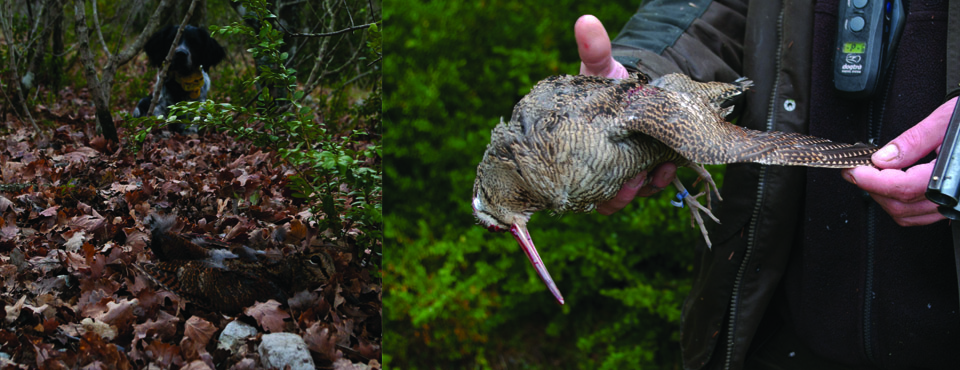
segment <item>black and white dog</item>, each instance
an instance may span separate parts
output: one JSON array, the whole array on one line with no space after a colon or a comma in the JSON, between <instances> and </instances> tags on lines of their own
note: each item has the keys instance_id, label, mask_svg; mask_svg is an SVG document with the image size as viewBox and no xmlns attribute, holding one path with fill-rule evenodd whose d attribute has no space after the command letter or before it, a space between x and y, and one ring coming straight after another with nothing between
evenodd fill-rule
<instances>
[{"instance_id":1,"label":"black and white dog","mask_svg":"<svg viewBox=\"0 0 960 370\"><path fill-rule=\"evenodd\" d=\"M201 28L187 25L184 29L166 77L162 85L158 103L151 115L158 116L166 116L169 112L169 106L182 101L204 101L210 88L210 78L207 71L225 58L225 51L217 41L210 37L207 31ZM163 63L176 35L178 27L170 24L152 35L145 45L144 49L152 66L159 68ZM146 116L152 96L148 96L140 100L133 112L133 117ZM175 131L183 131L182 124L171 128Z\"/></svg>"}]
</instances>

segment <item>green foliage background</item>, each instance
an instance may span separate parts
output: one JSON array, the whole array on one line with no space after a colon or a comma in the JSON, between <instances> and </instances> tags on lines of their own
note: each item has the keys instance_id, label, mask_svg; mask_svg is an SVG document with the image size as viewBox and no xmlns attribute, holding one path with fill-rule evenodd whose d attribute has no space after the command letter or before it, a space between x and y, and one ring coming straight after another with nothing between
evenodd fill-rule
<instances>
[{"instance_id":1,"label":"green foliage background","mask_svg":"<svg viewBox=\"0 0 960 370\"><path fill-rule=\"evenodd\" d=\"M635 369L679 368L678 326L681 302L688 291L694 243L700 232L690 228L688 213L668 205L673 189L635 203L611 217L576 213L559 217L542 212L533 216L529 227L544 260L566 299L564 307L556 304L510 235L490 233L476 225L469 202L476 168L496 122L511 115L512 106L538 81L550 75L579 73L579 61L572 26L581 14L596 14L613 38L639 6L637 1L602 2L562 0L547 6L495 0L475 2L409 1L385 8L385 79L385 202L385 365L392 369L517 368L540 369L566 368ZM693 174L683 170L680 177L691 184Z\"/></svg>"}]
</instances>

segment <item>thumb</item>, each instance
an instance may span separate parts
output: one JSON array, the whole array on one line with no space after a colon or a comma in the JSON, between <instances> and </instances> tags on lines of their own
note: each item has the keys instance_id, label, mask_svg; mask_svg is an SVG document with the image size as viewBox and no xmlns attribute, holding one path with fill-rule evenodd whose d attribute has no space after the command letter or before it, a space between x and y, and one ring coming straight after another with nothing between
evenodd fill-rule
<instances>
[{"instance_id":1,"label":"thumb","mask_svg":"<svg viewBox=\"0 0 960 370\"><path fill-rule=\"evenodd\" d=\"M900 135L871 156L872 160L877 167L885 169L906 167L914 163L939 147L942 143L945 132L958 98L953 98L939 107L932 113L917 124Z\"/></svg>"},{"instance_id":2,"label":"thumb","mask_svg":"<svg viewBox=\"0 0 960 370\"><path fill-rule=\"evenodd\" d=\"M592 15L584 15L579 18L575 25L575 35L577 42L579 54L582 61L580 73L584 75L594 75L615 78L625 78L629 76L623 65L613 59L611 53L611 43L608 34L599 19Z\"/></svg>"}]
</instances>

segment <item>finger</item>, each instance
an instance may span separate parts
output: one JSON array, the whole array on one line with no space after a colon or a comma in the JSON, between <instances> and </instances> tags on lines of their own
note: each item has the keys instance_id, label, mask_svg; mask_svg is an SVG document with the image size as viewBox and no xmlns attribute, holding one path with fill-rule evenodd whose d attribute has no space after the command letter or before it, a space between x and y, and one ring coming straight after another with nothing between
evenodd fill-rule
<instances>
[{"instance_id":1,"label":"finger","mask_svg":"<svg viewBox=\"0 0 960 370\"><path fill-rule=\"evenodd\" d=\"M873 163L882 168L904 168L914 163L936 149L941 145L943 138L957 99L953 98L939 107L932 113L920 122L897 137L872 156Z\"/></svg>"},{"instance_id":2,"label":"finger","mask_svg":"<svg viewBox=\"0 0 960 370\"><path fill-rule=\"evenodd\" d=\"M933 214L938 214L937 205L925 199L923 199L913 202L905 202L875 194L871 194L871 197L889 214L895 219L900 219L911 218Z\"/></svg>"},{"instance_id":3,"label":"finger","mask_svg":"<svg viewBox=\"0 0 960 370\"><path fill-rule=\"evenodd\" d=\"M637 195L646 197L657 193L672 183L676 175L677 166L671 162L667 162L658 166L651 171L651 181L640 189Z\"/></svg>"},{"instance_id":4,"label":"finger","mask_svg":"<svg viewBox=\"0 0 960 370\"><path fill-rule=\"evenodd\" d=\"M939 213L935 213L933 214L928 214L920 216L911 217L903 218L894 218L894 221L900 226L908 227L913 226L923 226L931 224L946 219L943 215Z\"/></svg>"},{"instance_id":5,"label":"finger","mask_svg":"<svg viewBox=\"0 0 960 370\"><path fill-rule=\"evenodd\" d=\"M582 63L580 73L584 75L594 75L615 78L624 78L629 77L626 69L612 58L611 51L611 45L609 37L601 22L594 15L584 15L579 18L575 25L575 35Z\"/></svg>"},{"instance_id":6,"label":"finger","mask_svg":"<svg viewBox=\"0 0 960 370\"><path fill-rule=\"evenodd\" d=\"M871 194L875 194L905 202L914 202L925 199L924 195L933 167L933 162L911 167L905 171L894 169L886 169L882 170L868 166L863 166L842 171L842 175L845 179Z\"/></svg>"},{"instance_id":7,"label":"finger","mask_svg":"<svg viewBox=\"0 0 960 370\"><path fill-rule=\"evenodd\" d=\"M633 178L627 181L614 198L605 202L598 204L597 209L598 212L605 215L609 215L622 209L634 199L646 179L647 173L645 170Z\"/></svg>"}]
</instances>

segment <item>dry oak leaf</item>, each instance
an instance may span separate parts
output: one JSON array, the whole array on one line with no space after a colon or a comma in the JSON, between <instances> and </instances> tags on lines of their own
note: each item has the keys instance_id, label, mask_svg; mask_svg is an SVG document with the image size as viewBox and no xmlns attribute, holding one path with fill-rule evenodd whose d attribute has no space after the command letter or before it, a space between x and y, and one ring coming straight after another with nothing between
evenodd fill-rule
<instances>
[{"instance_id":1,"label":"dry oak leaf","mask_svg":"<svg viewBox=\"0 0 960 370\"><path fill-rule=\"evenodd\" d=\"M144 348L144 352L154 365L160 368L171 368L171 365L182 366L184 362L180 354L179 346L157 340L153 340Z\"/></svg>"},{"instance_id":2,"label":"dry oak leaf","mask_svg":"<svg viewBox=\"0 0 960 370\"><path fill-rule=\"evenodd\" d=\"M180 343L181 352L187 361L200 359L205 352L205 346L213 335L218 329L208 321L196 316L192 316L185 324L184 332L184 336Z\"/></svg>"},{"instance_id":3,"label":"dry oak leaf","mask_svg":"<svg viewBox=\"0 0 960 370\"><path fill-rule=\"evenodd\" d=\"M62 236L67 238L67 234L72 234L64 245L65 250L69 252L76 252L80 249L83 244L85 240L85 230L78 230L76 231L71 231L65 232Z\"/></svg>"},{"instance_id":4,"label":"dry oak leaf","mask_svg":"<svg viewBox=\"0 0 960 370\"><path fill-rule=\"evenodd\" d=\"M202 347L206 345L217 330L217 328L213 324L208 321L196 316L191 316L185 324L184 335L185 336L192 339Z\"/></svg>"},{"instance_id":5,"label":"dry oak leaf","mask_svg":"<svg viewBox=\"0 0 960 370\"><path fill-rule=\"evenodd\" d=\"M244 309L244 313L249 316L254 318L258 323L265 330L272 333L283 332L284 319L290 318L290 315L280 308L280 303L272 299L264 303L258 302L254 305Z\"/></svg>"},{"instance_id":6,"label":"dry oak leaf","mask_svg":"<svg viewBox=\"0 0 960 370\"><path fill-rule=\"evenodd\" d=\"M114 339L117 335L117 328L96 319L86 318L81 321L81 323L84 333L95 333L105 340L110 341Z\"/></svg>"},{"instance_id":7,"label":"dry oak leaf","mask_svg":"<svg viewBox=\"0 0 960 370\"><path fill-rule=\"evenodd\" d=\"M6 315L5 320L6 318L7 323L12 323L17 320L24 304L27 295L23 295L15 304L11 305L6 305L5 307Z\"/></svg>"},{"instance_id":8,"label":"dry oak leaf","mask_svg":"<svg viewBox=\"0 0 960 370\"><path fill-rule=\"evenodd\" d=\"M127 327L134 322L136 318L134 311L139 304L139 300L135 298L131 300L125 299L119 302L106 302L107 310L101 314L94 316L97 319L108 324L120 327Z\"/></svg>"},{"instance_id":9,"label":"dry oak leaf","mask_svg":"<svg viewBox=\"0 0 960 370\"><path fill-rule=\"evenodd\" d=\"M303 336L305 343L307 343L308 349L321 355L321 357L327 360L333 361L339 358L336 347L337 337L336 333L331 333L330 329L322 326L320 322L316 322L308 328Z\"/></svg>"},{"instance_id":10,"label":"dry oak leaf","mask_svg":"<svg viewBox=\"0 0 960 370\"><path fill-rule=\"evenodd\" d=\"M98 157L99 153L91 147L82 146L73 151L65 154L61 157L71 162L86 162L90 158ZM55 157L55 160L60 159Z\"/></svg>"},{"instance_id":11,"label":"dry oak leaf","mask_svg":"<svg viewBox=\"0 0 960 370\"><path fill-rule=\"evenodd\" d=\"M148 319L145 323L134 325L134 333L136 339L152 338L156 338L160 340L168 340L173 338L177 331L177 325L180 320L179 317L171 315L165 311L159 310L156 319Z\"/></svg>"}]
</instances>

